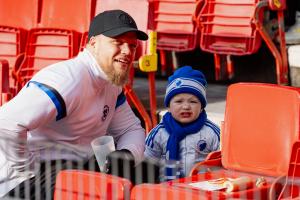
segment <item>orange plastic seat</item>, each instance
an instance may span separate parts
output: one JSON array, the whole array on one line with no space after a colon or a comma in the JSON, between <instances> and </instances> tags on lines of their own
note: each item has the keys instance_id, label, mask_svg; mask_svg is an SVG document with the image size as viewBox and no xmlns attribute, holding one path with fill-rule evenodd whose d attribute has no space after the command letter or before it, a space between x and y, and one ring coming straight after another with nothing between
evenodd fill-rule
<instances>
[{"instance_id":1,"label":"orange plastic seat","mask_svg":"<svg viewBox=\"0 0 300 200\"><path fill-rule=\"evenodd\" d=\"M25 57L17 72L18 76L17 82L22 86L26 84L36 72L45 67L51 64L71 58L78 54L78 42L79 34L72 30L39 28L30 30L29 37L27 43Z\"/></svg>"},{"instance_id":2,"label":"orange plastic seat","mask_svg":"<svg viewBox=\"0 0 300 200\"><path fill-rule=\"evenodd\" d=\"M84 200L92 199L96 200L105 199L114 199L118 200L129 199L131 189L132 185L130 181L126 179L114 176L101 173L81 170L63 170L57 175L55 187L54 200L67 200L86 199Z\"/></svg>"},{"instance_id":3,"label":"orange plastic seat","mask_svg":"<svg viewBox=\"0 0 300 200\"><path fill-rule=\"evenodd\" d=\"M58 0L43 0L42 4L41 13L41 19L38 27L56 28L76 31L82 33L88 30L90 22L94 14L92 10L94 5L92 0L66 0L62 1Z\"/></svg>"},{"instance_id":4,"label":"orange plastic seat","mask_svg":"<svg viewBox=\"0 0 300 200\"><path fill-rule=\"evenodd\" d=\"M230 79L234 74L233 64L230 56L234 55L241 56L255 53L260 47L263 39L267 45L276 60L276 76L278 84L288 84L288 80L287 71L288 71L283 22L283 10L285 7L285 0L281 1L269 0L245 0L241 1L237 0L205 0L203 7L196 17L196 23L200 30L200 46L202 50L209 52L214 53L215 57L216 71L216 79L218 80L222 78L220 56L226 56L227 58L226 74ZM272 11L277 13L277 19L274 20L278 25L276 29L280 45L278 48L275 44L274 32L267 30L265 21L270 21L265 13L272 10Z\"/></svg>"},{"instance_id":5,"label":"orange plastic seat","mask_svg":"<svg viewBox=\"0 0 300 200\"><path fill-rule=\"evenodd\" d=\"M191 51L195 49L198 44L199 36L199 32L196 25L193 20L194 20L194 14L198 13L203 3L203 0L148 0L151 4L151 11L149 27L153 30L157 32L157 49L159 50L160 58L161 73L165 75L170 67L172 72L176 67L172 60L167 65L167 56L170 51L176 52L180 52Z\"/></svg>"},{"instance_id":6,"label":"orange plastic seat","mask_svg":"<svg viewBox=\"0 0 300 200\"><path fill-rule=\"evenodd\" d=\"M130 197L131 200L154 200L152 199L159 200L167 200L171 199L184 200L197 200L202 199L200 194L204 194L204 192L192 190L191 188L177 188L175 189L166 184L141 184L133 187Z\"/></svg>"},{"instance_id":7,"label":"orange plastic seat","mask_svg":"<svg viewBox=\"0 0 300 200\"><path fill-rule=\"evenodd\" d=\"M14 67L17 56L24 51L26 42L26 35L28 30L36 26L38 21L38 0L23 0L25 1L11 0L12 1L1 0L0 3L0 58L8 60L9 66Z\"/></svg>"},{"instance_id":8,"label":"orange plastic seat","mask_svg":"<svg viewBox=\"0 0 300 200\"><path fill-rule=\"evenodd\" d=\"M12 71L16 64L18 65L17 61L20 54L24 53L27 36L28 30L36 26L38 22L38 12L39 0L26 0L22 1L14 0L9 1L5 0L1 0L0 3L0 59L4 59L8 61L9 66L10 70L9 74L10 78L10 85L13 86L14 82L11 76ZM20 56L20 61L22 58Z\"/></svg>"},{"instance_id":9,"label":"orange plastic seat","mask_svg":"<svg viewBox=\"0 0 300 200\"><path fill-rule=\"evenodd\" d=\"M192 190L191 195L195 194L196 199L228 199L233 198L256 199L267 199L272 183L279 177L288 175L290 167L290 158L292 154L292 146L299 141L300 125L300 91L293 87L281 86L270 84L248 83L238 83L230 85L228 89L224 122L221 128L221 152L211 154L208 159L195 165L191 172L192 176L167 183L174 193L180 190ZM238 178L243 176L248 176L251 180L251 186L247 189L227 193L223 190L208 191L190 186L189 183L211 181L219 179ZM262 177L266 180L266 184L260 187L255 186L256 181ZM155 197L164 195L157 193ZM155 187L164 187L157 184ZM149 187L149 192L154 191ZM221 153L221 159L218 158ZM147 190L145 186L143 190Z\"/></svg>"},{"instance_id":10,"label":"orange plastic seat","mask_svg":"<svg viewBox=\"0 0 300 200\"><path fill-rule=\"evenodd\" d=\"M67 0L63 1L57 0L43 0L41 11L41 18L37 28L31 29L28 38L25 56L23 61L19 68L15 70L17 75L17 80L19 85L18 89L24 85L33 75L35 73L44 67L57 62L71 58L77 55L79 49L79 45L82 33L88 29L92 14L92 0Z\"/></svg>"},{"instance_id":11,"label":"orange plastic seat","mask_svg":"<svg viewBox=\"0 0 300 200\"><path fill-rule=\"evenodd\" d=\"M181 51L187 51L194 50L196 46L197 42L198 32L196 27L193 21L193 15L196 9L197 5L203 1L195 0L150 0L153 5L153 28L157 33L157 48L162 50Z\"/></svg>"},{"instance_id":12,"label":"orange plastic seat","mask_svg":"<svg viewBox=\"0 0 300 200\"><path fill-rule=\"evenodd\" d=\"M299 199L300 197L300 167L299 169L300 163L300 142L296 142L293 147L291 157L289 170L287 176L277 177L279 178L272 184L271 189L269 195L269 199Z\"/></svg>"},{"instance_id":13,"label":"orange plastic seat","mask_svg":"<svg viewBox=\"0 0 300 200\"><path fill-rule=\"evenodd\" d=\"M9 66L7 60L1 60L0 58L0 106L9 101L12 96L9 85Z\"/></svg>"}]
</instances>

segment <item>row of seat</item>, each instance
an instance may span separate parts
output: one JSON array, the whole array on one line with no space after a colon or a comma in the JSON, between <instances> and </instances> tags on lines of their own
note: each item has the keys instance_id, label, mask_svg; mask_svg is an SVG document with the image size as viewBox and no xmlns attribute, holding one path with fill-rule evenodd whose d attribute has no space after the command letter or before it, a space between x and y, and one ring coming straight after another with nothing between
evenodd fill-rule
<instances>
[{"instance_id":1,"label":"row of seat","mask_svg":"<svg viewBox=\"0 0 300 200\"><path fill-rule=\"evenodd\" d=\"M67 170L61 171L57 177L55 189L55 200L72 199L147 199L151 200L184 199L188 200L199 199L299 199L300 195L300 135L300 89L286 86L280 86L272 84L250 83L238 83L232 85L228 88L224 121L221 128L221 151L212 152L204 161L196 164L191 171L190 176L173 181L159 184L141 184L133 186L129 180L105 174L87 171ZM246 176L251 180L250 184L230 192L223 190L208 190L192 187L191 183L237 178Z\"/></svg>"},{"instance_id":2,"label":"row of seat","mask_svg":"<svg viewBox=\"0 0 300 200\"><path fill-rule=\"evenodd\" d=\"M69 33L74 38L63 45L69 45L71 49L69 56L74 56L78 52L80 35L77 39L75 32L82 34L87 31L90 20L95 14L104 10L120 8L130 13L137 21L139 28L146 31L149 29L157 32L157 48L161 53L162 66L164 66L165 60L163 51L169 50L176 51L191 51L199 45L202 50L213 53L215 57L216 80L222 78L221 71L222 64L220 56L227 55L227 77L233 76L233 65L230 56L252 54L256 52L260 46L263 38L273 54L276 62L277 83L282 84L288 84L287 62L283 26L283 15L282 11L285 7L285 1L265 0L248 0L241 3L236 0L129 0L125 1L115 0L90 0L86 1L80 0L73 1L43 0L28 0L20 2L16 0L9 1L1 0L0 5L3 9L0 13L0 57L8 60L11 69L13 69L16 74L22 60L22 53L26 52L40 41L33 38L40 34L57 34L61 31L56 29L72 31L61 33L67 38ZM280 49L275 43L265 27L264 21L268 20L265 10L271 10L278 13L278 26ZM146 54L147 44L143 42L137 56ZM56 40L50 40L54 46L62 44L55 44ZM34 36L34 31L41 32ZM47 60L56 61L52 57ZM47 49L41 51L51 51Z\"/></svg>"}]
</instances>

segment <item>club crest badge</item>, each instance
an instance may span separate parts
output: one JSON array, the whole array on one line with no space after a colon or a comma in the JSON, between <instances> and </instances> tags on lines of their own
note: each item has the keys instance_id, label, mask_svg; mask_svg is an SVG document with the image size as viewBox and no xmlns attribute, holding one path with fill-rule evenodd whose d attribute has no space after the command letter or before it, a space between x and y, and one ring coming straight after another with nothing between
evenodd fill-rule
<instances>
[{"instance_id":1,"label":"club crest badge","mask_svg":"<svg viewBox=\"0 0 300 200\"><path fill-rule=\"evenodd\" d=\"M105 121L109 113L109 107L110 106L106 105L103 107L103 114L101 119L103 120L101 121Z\"/></svg>"},{"instance_id":2,"label":"club crest badge","mask_svg":"<svg viewBox=\"0 0 300 200\"><path fill-rule=\"evenodd\" d=\"M204 140L200 140L197 145L197 147L200 151L204 151L206 149L207 145L206 141Z\"/></svg>"}]
</instances>

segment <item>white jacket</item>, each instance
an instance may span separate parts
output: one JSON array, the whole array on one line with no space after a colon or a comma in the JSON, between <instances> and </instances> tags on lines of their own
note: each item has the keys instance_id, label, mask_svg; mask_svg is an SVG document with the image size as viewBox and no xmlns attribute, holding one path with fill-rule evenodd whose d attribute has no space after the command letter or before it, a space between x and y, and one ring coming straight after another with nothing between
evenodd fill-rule
<instances>
[{"instance_id":1,"label":"white jacket","mask_svg":"<svg viewBox=\"0 0 300 200\"><path fill-rule=\"evenodd\" d=\"M207 119L204 125L199 132L192 134L187 135L179 144L180 148L179 149L180 155L179 170L182 175L188 175L188 174L195 163L203 161L210 152L219 150L220 140L220 130L218 126L208 119ZM165 163L167 159L166 158L166 154L167 150L166 148L169 137L169 133L165 129L163 122L162 122L150 131L145 141L146 145L144 155L147 158L149 158L157 162Z\"/></svg>"},{"instance_id":2,"label":"white jacket","mask_svg":"<svg viewBox=\"0 0 300 200\"><path fill-rule=\"evenodd\" d=\"M116 149L127 149L131 151L136 159L136 163L142 160L144 150L145 130L141 127L139 119L135 116L127 102L121 88L111 84L107 81L107 77L97 64L93 56L86 49L75 58L58 63L52 65L39 71L23 89L19 92L17 96L0 108L0 195L1 193L1 181L7 183L7 178L12 177L24 179L33 175L29 170L23 170L26 172L20 173L24 168L28 168L37 160L70 159L87 159L91 157L93 153L90 143L95 138L107 134L113 136L117 144ZM26 141L27 137L27 143L22 144L18 144L19 139ZM14 187L6 185L7 189ZM50 88L56 89L57 94Z\"/></svg>"}]
</instances>

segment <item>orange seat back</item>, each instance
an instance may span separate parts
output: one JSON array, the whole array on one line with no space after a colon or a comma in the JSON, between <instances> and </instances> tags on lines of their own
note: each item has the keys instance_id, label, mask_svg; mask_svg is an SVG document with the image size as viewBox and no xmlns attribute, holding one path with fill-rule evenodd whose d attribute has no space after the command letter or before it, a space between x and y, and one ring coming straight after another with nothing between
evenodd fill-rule
<instances>
[{"instance_id":1,"label":"orange seat back","mask_svg":"<svg viewBox=\"0 0 300 200\"><path fill-rule=\"evenodd\" d=\"M78 170L63 170L57 175L55 187L54 198L56 200L84 199L88 200L89 199L99 200L102 199L113 199L118 200L129 199L130 194L130 190L132 186L130 181L126 179L114 176L101 173L88 171Z\"/></svg>"},{"instance_id":2,"label":"orange seat back","mask_svg":"<svg viewBox=\"0 0 300 200\"><path fill-rule=\"evenodd\" d=\"M38 21L38 5L39 0L21 0L23 1L15 0L0 0L0 25L3 26L12 26L10 27L29 29L36 26L36 25Z\"/></svg>"},{"instance_id":3,"label":"orange seat back","mask_svg":"<svg viewBox=\"0 0 300 200\"><path fill-rule=\"evenodd\" d=\"M196 9L198 1L199 2L203 0L151 0L153 9L153 28L157 33L157 48L163 50L185 51L189 51L195 49L197 41L198 34L197 29L193 20L193 15Z\"/></svg>"},{"instance_id":4,"label":"orange seat back","mask_svg":"<svg viewBox=\"0 0 300 200\"><path fill-rule=\"evenodd\" d=\"M197 200L201 199L200 196L201 194L205 194L205 192L198 190L193 190L190 188L178 188L170 187L169 185L165 184L141 184L133 187L130 197L131 197L131 200L154 200L152 199L159 200L177 199L180 200Z\"/></svg>"},{"instance_id":5,"label":"orange seat back","mask_svg":"<svg viewBox=\"0 0 300 200\"><path fill-rule=\"evenodd\" d=\"M9 69L8 62L5 60L1 60L0 58L0 106L4 104L5 103L10 100L12 94L10 93L9 82Z\"/></svg>"},{"instance_id":6,"label":"orange seat back","mask_svg":"<svg viewBox=\"0 0 300 200\"><path fill-rule=\"evenodd\" d=\"M288 171L290 157L293 143L299 139L300 92L287 87L268 84L241 83L229 86L227 95L225 116L221 139L222 163L224 168L264 175L275 176L286 175Z\"/></svg>"},{"instance_id":7,"label":"orange seat back","mask_svg":"<svg viewBox=\"0 0 300 200\"><path fill-rule=\"evenodd\" d=\"M16 60L18 55L24 52L25 48L26 41L27 35L27 30L28 30L36 26L38 22L38 5L39 0L21 0L23 1L15 0L0 0L0 59L6 59L8 62L11 70L15 65Z\"/></svg>"},{"instance_id":8,"label":"orange seat back","mask_svg":"<svg viewBox=\"0 0 300 200\"><path fill-rule=\"evenodd\" d=\"M93 13L92 10L92 5L93 0L43 0L42 4L41 15L41 19L38 27L58 28L70 30L74 30L82 33L88 30L91 18Z\"/></svg>"},{"instance_id":9,"label":"orange seat back","mask_svg":"<svg viewBox=\"0 0 300 200\"><path fill-rule=\"evenodd\" d=\"M261 36L253 23L256 7L259 0L245 0L241 1L237 0L205 0L205 3L196 21L198 23L201 30L200 46L202 50L214 53L222 54L241 55L251 54L257 51L261 44ZM263 19L261 15L261 20Z\"/></svg>"}]
</instances>

